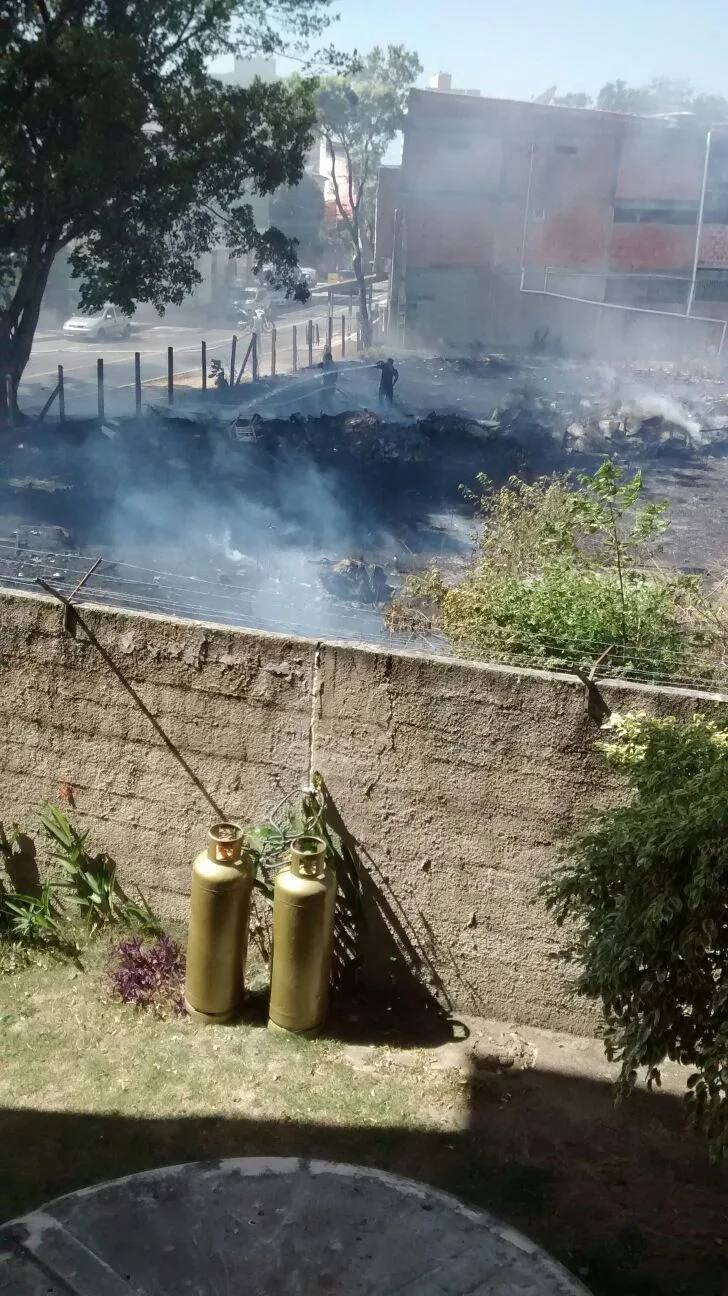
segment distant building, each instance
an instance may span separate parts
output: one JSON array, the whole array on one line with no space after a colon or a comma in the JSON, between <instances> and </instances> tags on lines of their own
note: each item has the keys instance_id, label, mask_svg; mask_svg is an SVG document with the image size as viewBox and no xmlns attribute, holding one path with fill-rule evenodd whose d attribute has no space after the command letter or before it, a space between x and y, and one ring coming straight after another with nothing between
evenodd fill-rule
<instances>
[{"instance_id":1,"label":"distant building","mask_svg":"<svg viewBox=\"0 0 728 1296\"><path fill-rule=\"evenodd\" d=\"M657 118L484 98L451 90L447 78L433 90L412 91L405 131L400 193L401 228L395 254L398 304L412 334L429 341L451 339L458 346L476 339L487 344L527 344L540 322L568 331L571 316L584 321L585 311L554 304L556 296L678 313L688 307L696 246L699 242L693 314L728 319L728 125L713 128L699 241L698 230L706 151L706 133L687 115ZM578 343L583 322L570 329ZM535 300L539 292L549 295L548 303Z\"/></svg>"},{"instance_id":2,"label":"distant building","mask_svg":"<svg viewBox=\"0 0 728 1296\"><path fill-rule=\"evenodd\" d=\"M275 58L262 56L252 57L243 57L235 54L233 68L230 72L214 74L216 79L224 84L245 88L249 87L257 77L265 82L274 82L279 80Z\"/></svg>"},{"instance_id":3,"label":"distant building","mask_svg":"<svg viewBox=\"0 0 728 1296\"><path fill-rule=\"evenodd\" d=\"M380 166L378 177L375 228L375 271L380 274L387 274L391 273L395 236L395 221L399 222L399 209L401 205L402 179L402 166Z\"/></svg>"},{"instance_id":4,"label":"distant building","mask_svg":"<svg viewBox=\"0 0 728 1296\"><path fill-rule=\"evenodd\" d=\"M428 85L428 89L435 92L463 95L470 97L481 97L481 91L476 89L474 90L468 90L454 89L452 85L452 78L451 74L441 72L430 77Z\"/></svg>"}]
</instances>

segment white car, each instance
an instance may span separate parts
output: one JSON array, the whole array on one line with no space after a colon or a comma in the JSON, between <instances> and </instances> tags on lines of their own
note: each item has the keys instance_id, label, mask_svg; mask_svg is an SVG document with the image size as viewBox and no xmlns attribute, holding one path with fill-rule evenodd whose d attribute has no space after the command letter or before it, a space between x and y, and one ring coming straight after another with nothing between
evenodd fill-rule
<instances>
[{"instance_id":1,"label":"white car","mask_svg":"<svg viewBox=\"0 0 728 1296\"><path fill-rule=\"evenodd\" d=\"M129 337L131 330L130 318L114 305L107 305L99 312L79 313L65 322L61 330L65 338L92 341Z\"/></svg>"}]
</instances>

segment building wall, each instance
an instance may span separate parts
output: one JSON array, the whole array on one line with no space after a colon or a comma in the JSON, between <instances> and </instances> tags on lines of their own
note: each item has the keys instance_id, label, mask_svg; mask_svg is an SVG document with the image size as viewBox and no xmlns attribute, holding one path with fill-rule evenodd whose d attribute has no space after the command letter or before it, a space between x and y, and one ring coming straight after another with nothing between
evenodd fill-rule
<instances>
[{"instance_id":1,"label":"building wall","mask_svg":"<svg viewBox=\"0 0 728 1296\"><path fill-rule=\"evenodd\" d=\"M596 301L604 299L661 310L685 310L694 255L706 146L705 131L688 122L638 118L630 115L497 100L475 100L453 94L415 91L411 97L404 144L402 177L406 251L404 293L407 325L419 338L463 335L464 343L487 337L495 345L519 345L533 330L524 319L535 307L535 302L504 303L505 286L520 296L520 272L524 268L529 282L548 271L551 292L561 277L584 276L579 294ZM706 271L728 269L728 225L711 223L723 205L728 223L728 141L716 130L708 177L706 221L701 238L699 266ZM470 309L452 312L453 293L446 285L444 270L460 282L465 275L492 288L480 294L481 309L468 338L463 317ZM696 311L720 318L728 316L728 278L697 292ZM422 279L438 272L438 292L422 294ZM494 294L503 307L495 333L491 304ZM628 281L629 275L643 275L640 283Z\"/></svg>"},{"instance_id":2,"label":"building wall","mask_svg":"<svg viewBox=\"0 0 728 1296\"><path fill-rule=\"evenodd\" d=\"M375 267L377 273L390 273L394 247L394 234L395 214L401 203L401 166L380 166L378 174L375 229L375 247L374 251Z\"/></svg>"},{"instance_id":3,"label":"building wall","mask_svg":"<svg viewBox=\"0 0 728 1296\"><path fill-rule=\"evenodd\" d=\"M90 607L82 615L226 817L254 823L319 769L358 848L369 892L377 893L420 958L422 979L454 1010L578 1032L592 1028L596 1016L570 997L563 973L550 957L559 944L556 928L532 898L539 879L553 866L561 834L596 806L615 802L623 791L594 753L594 728L586 716L582 684L571 677L311 642ZM94 845L113 854L125 884L136 880L160 913L185 915L191 864L216 813L88 641L63 635L58 605L37 597L0 593L0 704L6 722L0 768L0 819L32 827L39 803L59 801L61 783L71 787L78 820L90 828ZM714 704L704 696L625 685L604 688L612 709L686 714ZM389 972L386 944L372 926L365 947L365 976L372 988Z\"/></svg>"}]
</instances>

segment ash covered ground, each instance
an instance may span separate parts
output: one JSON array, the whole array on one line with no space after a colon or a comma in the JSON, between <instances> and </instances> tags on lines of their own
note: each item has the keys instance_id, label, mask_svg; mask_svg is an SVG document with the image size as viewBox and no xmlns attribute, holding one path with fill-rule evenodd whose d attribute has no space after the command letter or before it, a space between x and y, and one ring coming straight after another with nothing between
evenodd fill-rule
<instances>
[{"instance_id":1,"label":"ash covered ground","mask_svg":"<svg viewBox=\"0 0 728 1296\"><path fill-rule=\"evenodd\" d=\"M315 370L242 388L233 393L179 394L172 408L160 401L139 419L109 423L31 424L6 436L0 451L0 581L13 587L30 587L39 573L67 593L97 556L104 560L88 587L88 599L281 632L418 646L383 629L381 608L408 572L432 561L462 561L470 547L475 518L462 492L483 471L498 484L514 472L531 477L558 470L592 470L606 453L629 468L642 467L648 495L670 500L673 525L663 549L667 561L720 576L728 565L728 383L705 374L685 374L657 367L615 370L532 358L489 357L449 360L411 357L401 362L396 407L379 411L376 402L378 373L368 364L342 361L331 409L322 413L321 376ZM441 648L431 639L419 647Z\"/></svg>"}]
</instances>

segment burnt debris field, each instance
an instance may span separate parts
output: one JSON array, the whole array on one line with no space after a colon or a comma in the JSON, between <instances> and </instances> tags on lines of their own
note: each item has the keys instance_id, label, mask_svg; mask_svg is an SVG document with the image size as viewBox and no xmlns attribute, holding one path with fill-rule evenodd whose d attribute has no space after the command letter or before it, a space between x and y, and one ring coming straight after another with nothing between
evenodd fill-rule
<instances>
[{"instance_id":1,"label":"burnt debris field","mask_svg":"<svg viewBox=\"0 0 728 1296\"><path fill-rule=\"evenodd\" d=\"M474 525L473 509L461 487L475 488L479 472L500 483L514 473L529 477L556 471L592 469L605 454L631 468L642 467L649 496L669 499L673 523L664 552L676 565L722 573L728 553L728 384L707 375L684 375L663 369L615 371L531 357L515 361L499 357L436 360L413 357L401 363L395 408L378 410L372 366L342 363L334 399L323 412L320 375L310 371L226 393L177 393L171 407L161 398L135 419L107 422L29 424L5 434L0 452L0 580L6 587L34 588L37 574L68 594L95 559L103 559L83 596L89 600L289 633L441 649L440 643L394 636L382 626L382 607L408 571L468 552Z\"/></svg>"}]
</instances>

